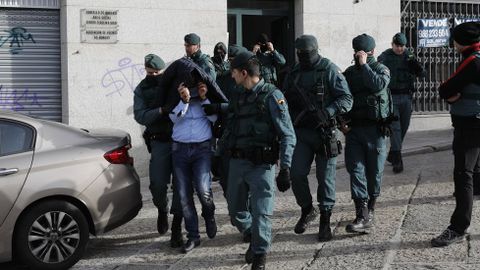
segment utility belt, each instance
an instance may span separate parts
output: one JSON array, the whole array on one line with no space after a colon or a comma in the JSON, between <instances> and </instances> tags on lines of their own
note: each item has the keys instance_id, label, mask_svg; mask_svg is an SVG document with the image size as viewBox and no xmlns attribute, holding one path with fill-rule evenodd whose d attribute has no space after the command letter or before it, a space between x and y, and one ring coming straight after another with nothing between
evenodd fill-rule
<instances>
[{"instance_id":1,"label":"utility belt","mask_svg":"<svg viewBox=\"0 0 480 270\"><path fill-rule=\"evenodd\" d=\"M342 153L342 149L343 149L341 141L340 141L335 137L337 136L331 136L333 137L328 137L324 139L324 141L320 146L318 149L315 149L316 154L320 155L326 158L332 158L336 157Z\"/></svg>"},{"instance_id":2,"label":"utility belt","mask_svg":"<svg viewBox=\"0 0 480 270\"><path fill-rule=\"evenodd\" d=\"M241 149L235 148L228 150L227 154L228 154L230 158L250 160L254 165L269 164L274 164L278 161L279 157L278 149L274 149L273 147L257 147L255 148Z\"/></svg>"}]
</instances>

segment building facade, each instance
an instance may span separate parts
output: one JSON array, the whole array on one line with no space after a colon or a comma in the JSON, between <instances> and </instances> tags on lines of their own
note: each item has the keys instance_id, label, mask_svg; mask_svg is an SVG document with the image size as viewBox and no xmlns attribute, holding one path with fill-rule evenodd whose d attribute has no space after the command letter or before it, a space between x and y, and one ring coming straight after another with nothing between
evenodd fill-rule
<instances>
[{"instance_id":1,"label":"building facade","mask_svg":"<svg viewBox=\"0 0 480 270\"><path fill-rule=\"evenodd\" d=\"M97 128L115 128L127 131L131 134L133 142L133 152L139 174L146 175L148 156L141 136L143 129L133 119L133 91L140 80L144 78L143 57L149 53L156 53L169 63L184 55L183 38L186 33L196 32L201 38L201 48L203 52L212 55L213 46L219 41L240 44L250 49L259 33L267 33L271 38L275 47L287 57L287 66L295 62L294 38L302 34L311 34L317 36L321 54L331 59L343 70L351 64L353 57L351 41L356 35L367 33L373 36L377 41L376 55L390 47L391 37L397 32L414 28L410 26L413 17L422 15L418 1L384 0L282 0L278 1L248 0L207 0L203 1L185 0L101 0L0 0L0 109L12 110L86 129ZM433 110L417 110L411 126L415 129L449 127L447 107ZM419 49L416 54L426 61L437 60ZM279 69L280 77L288 68ZM478 11L472 10L472 16L479 16ZM472 1L470 5L474 8L479 5Z\"/></svg>"}]
</instances>

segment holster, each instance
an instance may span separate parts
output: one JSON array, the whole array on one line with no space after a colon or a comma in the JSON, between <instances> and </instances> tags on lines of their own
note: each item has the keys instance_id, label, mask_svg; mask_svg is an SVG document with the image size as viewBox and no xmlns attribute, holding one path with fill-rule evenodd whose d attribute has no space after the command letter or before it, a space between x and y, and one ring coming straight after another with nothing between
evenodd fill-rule
<instances>
[{"instance_id":1,"label":"holster","mask_svg":"<svg viewBox=\"0 0 480 270\"><path fill-rule=\"evenodd\" d=\"M151 133L146 130L145 130L142 135L143 138L147 148L148 152L151 153Z\"/></svg>"}]
</instances>

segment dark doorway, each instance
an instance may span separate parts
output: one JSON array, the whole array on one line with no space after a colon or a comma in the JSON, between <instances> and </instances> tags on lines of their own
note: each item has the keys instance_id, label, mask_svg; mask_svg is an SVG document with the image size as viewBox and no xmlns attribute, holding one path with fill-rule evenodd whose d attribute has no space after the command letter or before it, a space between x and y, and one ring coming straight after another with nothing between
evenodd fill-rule
<instances>
[{"instance_id":1,"label":"dark doorway","mask_svg":"<svg viewBox=\"0 0 480 270\"><path fill-rule=\"evenodd\" d=\"M293 65L295 61L294 42L294 0L275 1L261 0L227 0L228 12L228 21L229 43L241 45L251 50L256 41L257 37L262 33L268 34L276 50L285 56L287 63L284 67L277 69L280 81L287 71L289 66Z\"/></svg>"}]
</instances>

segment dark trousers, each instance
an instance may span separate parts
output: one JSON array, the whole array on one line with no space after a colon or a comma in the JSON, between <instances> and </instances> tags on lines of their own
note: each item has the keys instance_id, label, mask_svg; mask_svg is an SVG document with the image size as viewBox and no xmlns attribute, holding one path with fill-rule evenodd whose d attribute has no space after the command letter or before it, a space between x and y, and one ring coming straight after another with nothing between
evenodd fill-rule
<instances>
[{"instance_id":1,"label":"dark trousers","mask_svg":"<svg viewBox=\"0 0 480 270\"><path fill-rule=\"evenodd\" d=\"M473 190L474 172L480 167L480 129L462 128L456 127L454 131L453 147L454 157L454 179L455 191L456 207L450 221L451 223L450 228L458 233L463 234L470 224L471 220L473 200Z\"/></svg>"},{"instance_id":2,"label":"dark trousers","mask_svg":"<svg viewBox=\"0 0 480 270\"><path fill-rule=\"evenodd\" d=\"M176 178L176 190L179 197L187 233L187 238L191 240L196 240L200 238L198 227L198 219L193 197L193 191L196 191L197 195L202 206L202 215L206 218L210 218L214 216L215 206L213 200L213 196L211 188L211 179L210 175L211 165L211 156L212 154L210 141L199 143L182 143L174 142L172 145L172 154L174 170Z\"/></svg>"},{"instance_id":3,"label":"dark trousers","mask_svg":"<svg viewBox=\"0 0 480 270\"><path fill-rule=\"evenodd\" d=\"M409 94L394 94L392 96L394 107L394 112L395 116L399 117L398 121L394 121L391 126L392 130L392 134L390 138L390 151L401 151L404 138L406 134L409 127L412 111L412 96Z\"/></svg>"}]
</instances>

